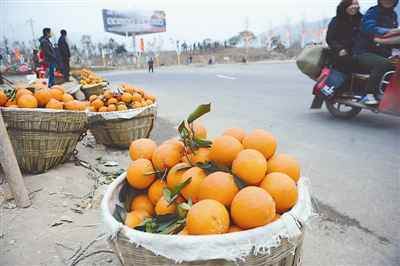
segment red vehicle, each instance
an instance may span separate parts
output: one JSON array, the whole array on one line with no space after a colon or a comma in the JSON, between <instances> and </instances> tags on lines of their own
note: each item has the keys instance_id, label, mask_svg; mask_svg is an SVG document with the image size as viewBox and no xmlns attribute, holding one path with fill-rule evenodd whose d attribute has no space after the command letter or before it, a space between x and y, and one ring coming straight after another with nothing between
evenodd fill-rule
<instances>
[{"instance_id":1,"label":"red vehicle","mask_svg":"<svg viewBox=\"0 0 400 266\"><path fill-rule=\"evenodd\" d=\"M349 119L354 117L360 113L363 109L372 111L376 113L383 113L400 116L400 67L399 58L393 58L393 63L397 65L396 71L391 71L386 73L383 78L378 89L379 95L379 104L375 106L367 105L360 103L360 95L366 94L365 87L366 83L370 75L358 74L352 74L350 81L345 88L340 90L335 96L329 99L322 99L319 97L315 96L310 109L320 109L324 102L329 112L335 117L345 119Z\"/></svg>"}]
</instances>

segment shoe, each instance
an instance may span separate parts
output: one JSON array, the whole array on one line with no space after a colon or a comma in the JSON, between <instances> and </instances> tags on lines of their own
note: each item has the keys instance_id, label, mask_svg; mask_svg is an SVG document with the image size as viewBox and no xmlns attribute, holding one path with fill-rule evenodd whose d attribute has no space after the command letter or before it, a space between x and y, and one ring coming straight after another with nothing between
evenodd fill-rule
<instances>
[{"instance_id":1,"label":"shoe","mask_svg":"<svg viewBox=\"0 0 400 266\"><path fill-rule=\"evenodd\" d=\"M360 103L362 103L366 105L377 105L379 103L375 98L375 97L369 94L365 95L360 101Z\"/></svg>"}]
</instances>

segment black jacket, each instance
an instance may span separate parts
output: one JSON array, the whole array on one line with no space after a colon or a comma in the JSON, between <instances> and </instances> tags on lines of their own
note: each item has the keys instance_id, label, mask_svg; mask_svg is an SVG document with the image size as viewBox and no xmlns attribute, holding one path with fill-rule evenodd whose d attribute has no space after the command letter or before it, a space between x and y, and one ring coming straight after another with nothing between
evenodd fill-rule
<instances>
[{"instance_id":1,"label":"black jacket","mask_svg":"<svg viewBox=\"0 0 400 266\"><path fill-rule=\"evenodd\" d=\"M47 37L42 36L39 40L40 42L40 49L43 51L44 55L44 59L47 64L55 64L57 63L57 59L55 50L52 43L50 41Z\"/></svg>"},{"instance_id":2,"label":"black jacket","mask_svg":"<svg viewBox=\"0 0 400 266\"><path fill-rule=\"evenodd\" d=\"M384 57L389 57L391 54L392 48L379 45L374 42L374 36L382 36L391 30L391 29L399 27L398 20L398 16L393 9L387 9L381 6L378 0L378 5L370 8L365 15L362 21L361 30L356 42L355 49L355 54L358 55L365 53L374 53L380 55ZM395 3L395 7L399 2L398 0Z\"/></svg>"},{"instance_id":3,"label":"black jacket","mask_svg":"<svg viewBox=\"0 0 400 266\"><path fill-rule=\"evenodd\" d=\"M349 16L346 12L347 7L343 5L339 5L337 9L337 15L333 18L329 24L327 34L326 40L333 53L336 57L340 51L344 48L350 55L352 54L356 36L359 34L362 16L361 12L353 16Z\"/></svg>"},{"instance_id":4,"label":"black jacket","mask_svg":"<svg viewBox=\"0 0 400 266\"><path fill-rule=\"evenodd\" d=\"M66 59L70 58L70 51L69 46L67 42L65 37L61 35L58 41L58 48L62 59Z\"/></svg>"}]
</instances>

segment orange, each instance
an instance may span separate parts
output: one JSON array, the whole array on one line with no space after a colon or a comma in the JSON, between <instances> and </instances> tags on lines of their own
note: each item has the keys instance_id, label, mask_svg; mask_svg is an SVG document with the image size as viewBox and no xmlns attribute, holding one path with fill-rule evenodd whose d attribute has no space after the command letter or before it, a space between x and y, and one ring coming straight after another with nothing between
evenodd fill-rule
<instances>
[{"instance_id":1,"label":"orange","mask_svg":"<svg viewBox=\"0 0 400 266\"><path fill-rule=\"evenodd\" d=\"M107 101L107 103L108 105L113 104L117 104L118 102L118 100L117 99L112 97L113 98L109 98Z\"/></svg>"},{"instance_id":2,"label":"orange","mask_svg":"<svg viewBox=\"0 0 400 266\"><path fill-rule=\"evenodd\" d=\"M241 128L227 128L223 133L223 135L226 135L231 136L235 138L241 142L242 142L243 139L245 135L245 131Z\"/></svg>"},{"instance_id":3,"label":"orange","mask_svg":"<svg viewBox=\"0 0 400 266\"><path fill-rule=\"evenodd\" d=\"M128 213L127 214L125 221L125 225L132 229L138 226L143 223L145 216L143 212L137 211L132 211Z\"/></svg>"},{"instance_id":4,"label":"orange","mask_svg":"<svg viewBox=\"0 0 400 266\"><path fill-rule=\"evenodd\" d=\"M277 155L271 158L268 162L268 168L267 173L279 172L287 174L289 176L296 182L299 180L300 176L300 165L298 161L293 157L287 154L277 154Z\"/></svg>"},{"instance_id":5,"label":"orange","mask_svg":"<svg viewBox=\"0 0 400 266\"><path fill-rule=\"evenodd\" d=\"M59 101L63 101L64 95L64 91L58 88L53 88L56 86L54 86L49 90L52 97L53 98Z\"/></svg>"},{"instance_id":6,"label":"orange","mask_svg":"<svg viewBox=\"0 0 400 266\"><path fill-rule=\"evenodd\" d=\"M280 220L281 215L277 213L272 221L273 222L278 220L279 218Z\"/></svg>"},{"instance_id":7,"label":"orange","mask_svg":"<svg viewBox=\"0 0 400 266\"><path fill-rule=\"evenodd\" d=\"M241 228L235 225L231 225L229 228L228 233L231 233L243 231Z\"/></svg>"},{"instance_id":8,"label":"orange","mask_svg":"<svg viewBox=\"0 0 400 266\"><path fill-rule=\"evenodd\" d=\"M181 182L182 176L188 169L184 169L191 166L190 165L186 163L178 163L169 170L167 177L167 184L168 188L172 189L174 188Z\"/></svg>"},{"instance_id":9,"label":"orange","mask_svg":"<svg viewBox=\"0 0 400 266\"><path fill-rule=\"evenodd\" d=\"M221 136L219 137L218 137L214 140L210 150L209 157L211 160L218 164L227 166L231 166L232 163L234 159L235 159L239 152L243 150L243 145L235 138L231 136Z\"/></svg>"},{"instance_id":10,"label":"orange","mask_svg":"<svg viewBox=\"0 0 400 266\"><path fill-rule=\"evenodd\" d=\"M236 175L240 177L246 184L250 185L254 185L258 184L262 181L265 176L267 169L267 162L263 154L256 150L251 149L247 149L240 152L235 159L232 164L232 172Z\"/></svg>"},{"instance_id":11,"label":"orange","mask_svg":"<svg viewBox=\"0 0 400 266\"><path fill-rule=\"evenodd\" d=\"M153 104L156 100L156 97L154 95L146 93L145 96L146 99L151 101Z\"/></svg>"},{"instance_id":12,"label":"orange","mask_svg":"<svg viewBox=\"0 0 400 266\"><path fill-rule=\"evenodd\" d=\"M144 95L144 93L145 93L143 88L136 88L136 93L137 91L140 95Z\"/></svg>"},{"instance_id":13,"label":"orange","mask_svg":"<svg viewBox=\"0 0 400 266\"><path fill-rule=\"evenodd\" d=\"M14 104L11 104L5 107L9 108L19 108L19 106Z\"/></svg>"},{"instance_id":14,"label":"orange","mask_svg":"<svg viewBox=\"0 0 400 266\"><path fill-rule=\"evenodd\" d=\"M230 208L231 212L231 216L234 222L238 226L243 229L249 229L265 225L272 221L276 214L274 201L268 192L261 188L253 186L249 186L239 191L233 200Z\"/></svg>"},{"instance_id":15,"label":"orange","mask_svg":"<svg viewBox=\"0 0 400 266\"><path fill-rule=\"evenodd\" d=\"M42 107L46 106L48 102L52 99L52 96L49 89L45 88L44 89L40 89L35 91L34 95L38 102L38 106Z\"/></svg>"},{"instance_id":16,"label":"orange","mask_svg":"<svg viewBox=\"0 0 400 266\"><path fill-rule=\"evenodd\" d=\"M150 100L146 100L145 102L147 106L152 104L154 103Z\"/></svg>"},{"instance_id":17,"label":"orange","mask_svg":"<svg viewBox=\"0 0 400 266\"><path fill-rule=\"evenodd\" d=\"M16 100L14 100L8 99L5 105L6 107L10 107L12 105L16 106L17 105Z\"/></svg>"},{"instance_id":18,"label":"orange","mask_svg":"<svg viewBox=\"0 0 400 266\"><path fill-rule=\"evenodd\" d=\"M88 111L91 112L97 112L97 109L93 106L89 106Z\"/></svg>"},{"instance_id":19,"label":"orange","mask_svg":"<svg viewBox=\"0 0 400 266\"><path fill-rule=\"evenodd\" d=\"M174 202L170 204L171 203L168 203L166 199L162 196L158 201L155 207L155 212L157 215L161 215L172 214L176 212L177 205Z\"/></svg>"},{"instance_id":20,"label":"orange","mask_svg":"<svg viewBox=\"0 0 400 266\"><path fill-rule=\"evenodd\" d=\"M262 129L255 129L249 134L245 136L242 142L246 150L247 149L254 149L260 151L264 156L267 160L273 156L276 150L277 144L277 142L274 136L270 133Z\"/></svg>"},{"instance_id":21,"label":"orange","mask_svg":"<svg viewBox=\"0 0 400 266\"><path fill-rule=\"evenodd\" d=\"M137 210L135 211L143 210L147 212L150 216L153 216L154 214L154 206L147 195L143 194L143 195L136 196L132 201L130 206L131 210Z\"/></svg>"},{"instance_id":22,"label":"orange","mask_svg":"<svg viewBox=\"0 0 400 266\"><path fill-rule=\"evenodd\" d=\"M21 89L17 89L16 94L16 99L17 101L19 97L26 94L33 95L33 93L29 90L25 88L19 88Z\"/></svg>"},{"instance_id":23,"label":"orange","mask_svg":"<svg viewBox=\"0 0 400 266\"><path fill-rule=\"evenodd\" d=\"M73 96L67 93L66 92L63 96L63 102L69 102L74 100Z\"/></svg>"},{"instance_id":24,"label":"orange","mask_svg":"<svg viewBox=\"0 0 400 266\"><path fill-rule=\"evenodd\" d=\"M127 106L125 104L119 103L117 106L117 111L123 111L128 110Z\"/></svg>"},{"instance_id":25,"label":"orange","mask_svg":"<svg viewBox=\"0 0 400 266\"><path fill-rule=\"evenodd\" d=\"M103 106L99 108L98 111L99 112L108 112L108 108L105 106Z\"/></svg>"},{"instance_id":26,"label":"orange","mask_svg":"<svg viewBox=\"0 0 400 266\"><path fill-rule=\"evenodd\" d=\"M56 89L63 93L64 95L65 92L64 87L61 85L55 85L50 88L52 89Z\"/></svg>"},{"instance_id":27,"label":"orange","mask_svg":"<svg viewBox=\"0 0 400 266\"><path fill-rule=\"evenodd\" d=\"M229 213L228 212L224 205L217 201L209 199L206 199L194 204L188 212L187 217L186 224L189 234L194 235L205 235L220 234L227 233L229 229L230 223Z\"/></svg>"},{"instance_id":28,"label":"orange","mask_svg":"<svg viewBox=\"0 0 400 266\"><path fill-rule=\"evenodd\" d=\"M38 102L36 98L32 95L30 94L22 94L17 100L17 105L21 108L37 108L38 106Z\"/></svg>"},{"instance_id":29,"label":"orange","mask_svg":"<svg viewBox=\"0 0 400 266\"><path fill-rule=\"evenodd\" d=\"M142 99L141 95L137 93L133 93L132 95L131 93L131 101L136 102L141 100Z\"/></svg>"},{"instance_id":30,"label":"orange","mask_svg":"<svg viewBox=\"0 0 400 266\"><path fill-rule=\"evenodd\" d=\"M0 106L5 106L6 102L7 104L8 98L2 90L0 90Z\"/></svg>"},{"instance_id":31,"label":"orange","mask_svg":"<svg viewBox=\"0 0 400 266\"><path fill-rule=\"evenodd\" d=\"M125 92L132 94L135 93L135 89L132 87L127 86L123 86Z\"/></svg>"},{"instance_id":32,"label":"orange","mask_svg":"<svg viewBox=\"0 0 400 266\"><path fill-rule=\"evenodd\" d=\"M121 100L126 103L130 103L132 100L132 95L130 93L126 93L126 92L121 95Z\"/></svg>"},{"instance_id":33,"label":"orange","mask_svg":"<svg viewBox=\"0 0 400 266\"><path fill-rule=\"evenodd\" d=\"M194 165L194 164L201 163L206 163L210 161L209 157L210 149L208 148L200 148L197 150L193 152L195 153L188 154L188 156L190 163ZM187 159L188 158L184 157L184 160L187 161Z\"/></svg>"},{"instance_id":34,"label":"orange","mask_svg":"<svg viewBox=\"0 0 400 266\"><path fill-rule=\"evenodd\" d=\"M64 105L64 103L52 98L46 105L46 108L51 109L63 109Z\"/></svg>"},{"instance_id":35,"label":"orange","mask_svg":"<svg viewBox=\"0 0 400 266\"><path fill-rule=\"evenodd\" d=\"M261 182L260 187L264 189L271 195L275 202L276 206L276 213L283 213L289 210L296 204L298 196L298 192L296 184L294 180L287 175L282 173L274 172L276 173L271 173L267 175L263 181Z\"/></svg>"},{"instance_id":36,"label":"orange","mask_svg":"<svg viewBox=\"0 0 400 266\"><path fill-rule=\"evenodd\" d=\"M150 186L155 179L154 170L153 166L150 160L146 159L139 159L137 160L136 160L130 164L127 170L127 180L130 185L134 188L140 189L144 189Z\"/></svg>"},{"instance_id":37,"label":"orange","mask_svg":"<svg viewBox=\"0 0 400 266\"><path fill-rule=\"evenodd\" d=\"M185 181L190 178L192 178L190 183L184 187L181 191L182 196L187 200L191 198L193 202L197 202L199 200L198 195L200 186L202 182L206 176L206 174L204 170L198 167L193 167L188 170L184 172L179 183L183 183Z\"/></svg>"},{"instance_id":38,"label":"orange","mask_svg":"<svg viewBox=\"0 0 400 266\"><path fill-rule=\"evenodd\" d=\"M176 138L172 138L170 139L169 139L163 142L162 144L171 144L176 147L176 148L182 152L183 152L185 147L183 143L183 142Z\"/></svg>"},{"instance_id":39,"label":"orange","mask_svg":"<svg viewBox=\"0 0 400 266\"><path fill-rule=\"evenodd\" d=\"M109 112L116 111L117 109L116 105L115 104L111 104L107 107Z\"/></svg>"},{"instance_id":40,"label":"orange","mask_svg":"<svg viewBox=\"0 0 400 266\"><path fill-rule=\"evenodd\" d=\"M91 102L97 99L99 97L96 95L91 95L89 98L89 102Z\"/></svg>"},{"instance_id":41,"label":"orange","mask_svg":"<svg viewBox=\"0 0 400 266\"><path fill-rule=\"evenodd\" d=\"M93 106L97 109L99 109L104 106L104 102L99 98L95 99L95 100L91 102L91 106Z\"/></svg>"},{"instance_id":42,"label":"orange","mask_svg":"<svg viewBox=\"0 0 400 266\"><path fill-rule=\"evenodd\" d=\"M142 102L134 102L133 106L135 107L133 108L139 108L143 107L141 103Z\"/></svg>"},{"instance_id":43,"label":"orange","mask_svg":"<svg viewBox=\"0 0 400 266\"><path fill-rule=\"evenodd\" d=\"M112 91L110 90L106 90L103 92L103 96L104 95L106 99L110 99L113 95Z\"/></svg>"},{"instance_id":44,"label":"orange","mask_svg":"<svg viewBox=\"0 0 400 266\"><path fill-rule=\"evenodd\" d=\"M201 139L206 139L207 137L207 131L205 127L199 122L193 122L192 125L194 136L194 138Z\"/></svg>"},{"instance_id":45,"label":"orange","mask_svg":"<svg viewBox=\"0 0 400 266\"><path fill-rule=\"evenodd\" d=\"M142 158L151 160L154 152L157 147L157 145L153 140L146 138L142 138L134 141L130 144L129 151L130 158L133 160L138 160L136 159Z\"/></svg>"},{"instance_id":46,"label":"orange","mask_svg":"<svg viewBox=\"0 0 400 266\"><path fill-rule=\"evenodd\" d=\"M153 204L157 204L157 203L161 197L162 197L164 188L166 188L167 187L165 181L158 179L149 187L148 192L148 196L150 200Z\"/></svg>"},{"instance_id":47,"label":"orange","mask_svg":"<svg viewBox=\"0 0 400 266\"><path fill-rule=\"evenodd\" d=\"M152 161L156 169L162 171L164 170L172 167L182 160L182 152L175 146L171 144L163 144L158 147L155 150L152 156Z\"/></svg>"},{"instance_id":48,"label":"orange","mask_svg":"<svg viewBox=\"0 0 400 266\"><path fill-rule=\"evenodd\" d=\"M212 199L217 201L223 204L228 207L230 206L233 199L239 190L231 174L219 171L211 174L206 177L201 183L198 190L198 196L199 200Z\"/></svg>"},{"instance_id":49,"label":"orange","mask_svg":"<svg viewBox=\"0 0 400 266\"><path fill-rule=\"evenodd\" d=\"M84 111L85 109L85 104L82 102L75 100L72 101L63 103L66 110L77 111Z\"/></svg>"}]
</instances>

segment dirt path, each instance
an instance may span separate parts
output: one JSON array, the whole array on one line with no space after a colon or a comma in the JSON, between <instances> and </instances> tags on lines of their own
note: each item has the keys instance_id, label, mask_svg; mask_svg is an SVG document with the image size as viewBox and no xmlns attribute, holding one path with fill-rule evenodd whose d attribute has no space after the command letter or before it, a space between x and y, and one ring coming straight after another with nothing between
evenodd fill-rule
<instances>
[{"instance_id":1,"label":"dirt path","mask_svg":"<svg viewBox=\"0 0 400 266\"><path fill-rule=\"evenodd\" d=\"M100 203L100 192L105 186L100 186L95 194L92 207L87 205L91 203L87 195L92 189L95 182L90 170L71 162L60 166L41 175L25 175L26 186L31 193L33 204L29 209L17 209L12 201L7 200L10 196L7 185L3 182L0 186L0 265L22 266L27 265L71 265L74 259L69 259L76 252L82 249L103 232L98 204ZM102 161L114 161L119 163L118 168L126 168L130 160L127 151L108 149L100 145L90 146L94 142L90 137L85 139L78 145L79 159L86 161L93 165L102 166L95 159L101 157ZM152 138L159 142L175 135L174 125L159 117L152 133ZM108 253L101 253L83 260L77 265L120 265L116 256ZM110 250L104 240L100 240L90 247L85 255L97 250ZM0 181L5 176L0 175Z\"/></svg>"}]
</instances>

